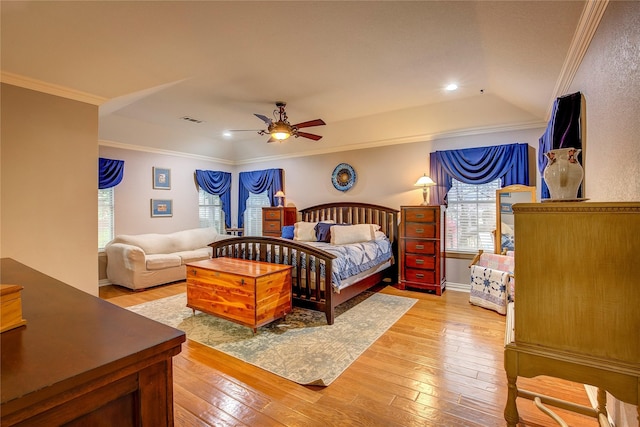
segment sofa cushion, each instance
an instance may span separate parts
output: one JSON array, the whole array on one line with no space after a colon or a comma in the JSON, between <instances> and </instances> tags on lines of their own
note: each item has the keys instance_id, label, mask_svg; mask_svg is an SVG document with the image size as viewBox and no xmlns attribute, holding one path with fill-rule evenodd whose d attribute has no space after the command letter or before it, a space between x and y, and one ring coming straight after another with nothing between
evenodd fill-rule
<instances>
[{"instance_id":1,"label":"sofa cushion","mask_svg":"<svg viewBox=\"0 0 640 427\"><path fill-rule=\"evenodd\" d=\"M167 268L176 267L181 265L181 260L180 256L173 254L152 254L146 256L146 266L147 270L159 270Z\"/></svg>"},{"instance_id":2,"label":"sofa cushion","mask_svg":"<svg viewBox=\"0 0 640 427\"><path fill-rule=\"evenodd\" d=\"M199 249L186 251L177 252L171 255L176 255L180 257L183 265L184 264L191 262L203 260L211 258L212 248L203 248Z\"/></svg>"}]
</instances>

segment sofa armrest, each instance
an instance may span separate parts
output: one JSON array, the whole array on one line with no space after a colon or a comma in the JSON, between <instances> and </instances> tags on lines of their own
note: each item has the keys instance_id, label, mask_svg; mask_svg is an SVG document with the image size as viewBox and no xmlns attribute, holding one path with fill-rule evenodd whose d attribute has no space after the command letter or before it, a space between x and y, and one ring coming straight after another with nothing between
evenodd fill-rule
<instances>
[{"instance_id":1,"label":"sofa armrest","mask_svg":"<svg viewBox=\"0 0 640 427\"><path fill-rule=\"evenodd\" d=\"M136 246L120 243L115 243L107 246L105 249L107 256L107 272L109 277L109 272L115 273L117 271L128 270L126 271L146 270L146 265L145 252L140 248Z\"/></svg>"}]
</instances>

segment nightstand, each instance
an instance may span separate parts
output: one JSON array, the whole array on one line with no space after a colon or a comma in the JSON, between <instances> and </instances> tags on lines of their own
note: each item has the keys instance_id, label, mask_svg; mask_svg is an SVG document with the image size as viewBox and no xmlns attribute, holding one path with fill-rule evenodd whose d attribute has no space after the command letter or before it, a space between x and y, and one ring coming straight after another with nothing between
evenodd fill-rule
<instances>
[{"instance_id":1,"label":"nightstand","mask_svg":"<svg viewBox=\"0 0 640 427\"><path fill-rule=\"evenodd\" d=\"M262 207L262 232L263 236L276 237L281 237L282 229L283 226L294 225L297 219L297 209L294 207Z\"/></svg>"},{"instance_id":2,"label":"nightstand","mask_svg":"<svg viewBox=\"0 0 640 427\"><path fill-rule=\"evenodd\" d=\"M433 291L440 296L446 287L445 270L445 261L446 257L444 241L444 210L439 206L401 206L401 219L399 235L400 244L399 253L400 263L399 267L400 271L399 289L412 288Z\"/></svg>"}]
</instances>

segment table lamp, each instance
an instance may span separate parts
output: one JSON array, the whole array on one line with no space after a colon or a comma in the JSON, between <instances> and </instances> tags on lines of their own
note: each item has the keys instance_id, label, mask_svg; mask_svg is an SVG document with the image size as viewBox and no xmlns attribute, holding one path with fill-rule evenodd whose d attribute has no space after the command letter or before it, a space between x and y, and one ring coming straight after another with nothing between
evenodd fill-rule
<instances>
[{"instance_id":1,"label":"table lamp","mask_svg":"<svg viewBox=\"0 0 640 427\"><path fill-rule=\"evenodd\" d=\"M426 173L418 179L414 185L414 186L423 187L423 201L422 205L427 205L429 204L428 199L429 191L429 187L437 184L428 176L427 177Z\"/></svg>"}]
</instances>

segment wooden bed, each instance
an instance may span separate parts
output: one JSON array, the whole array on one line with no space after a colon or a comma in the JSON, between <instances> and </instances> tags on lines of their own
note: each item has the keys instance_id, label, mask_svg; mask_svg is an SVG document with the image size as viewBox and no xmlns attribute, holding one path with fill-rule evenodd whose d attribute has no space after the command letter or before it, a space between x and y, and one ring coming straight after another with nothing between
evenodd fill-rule
<instances>
[{"instance_id":1,"label":"wooden bed","mask_svg":"<svg viewBox=\"0 0 640 427\"><path fill-rule=\"evenodd\" d=\"M301 221L314 222L333 219L336 223L363 224L377 224L391 242L393 254L390 267L372 274L342 289L339 293L334 291L332 286L306 286L305 283L330 284L332 275L332 261L336 256L298 241L272 237L246 236L223 240L209 244L213 249L213 257L226 257L250 259L288 265L295 265L292 281L293 305L324 312L329 325L333 324L335 319L334 308L341 303L350 299L382 281L386 277L390 277L394 283L397 279L397 268L395 262L397 255L398 210L381 206L363 203L342 203L323 204L301 210ZM274 258L272 254L280 254ZM317 268L320 264L325 268Z\"/></svg>"}]
</instances>

